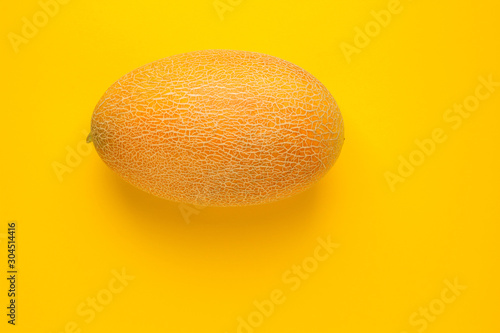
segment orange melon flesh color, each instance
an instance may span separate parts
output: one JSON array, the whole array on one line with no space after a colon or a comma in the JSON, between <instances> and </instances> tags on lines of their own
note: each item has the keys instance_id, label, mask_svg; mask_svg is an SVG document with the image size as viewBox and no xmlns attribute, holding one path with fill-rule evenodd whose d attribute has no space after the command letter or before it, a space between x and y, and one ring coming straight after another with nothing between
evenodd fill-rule
<instances>
[{"instance_id":1,"label":"orange melon flesh color","mask_svg":"<svg viewBox=\"0 0 500 333\"><path fill-rule=\"evenodd\" d=\"M222 50L206 50L169 57L141 67L122 77L107 90L94 110L89 138L103 161L126 181L147 192L168 200L205 206L245 206L272 202L298 193L309 187L327 173L339 156L344 140L343 120L335 100L323 84L306 71L284 60L258 53Z\"/></svg>"}]
</instances>

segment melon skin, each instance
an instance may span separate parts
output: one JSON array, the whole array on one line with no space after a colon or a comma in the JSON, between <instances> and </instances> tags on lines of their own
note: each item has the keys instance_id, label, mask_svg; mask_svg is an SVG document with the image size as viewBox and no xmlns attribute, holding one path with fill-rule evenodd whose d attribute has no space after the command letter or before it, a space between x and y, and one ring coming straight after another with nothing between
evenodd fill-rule
<instances>
[{"instance_id":1,"label":"melon skin","mask_svg":"<svg viewBox=\"0 0 500 333\"><path fill-rule=\"evenodd\" d=\"M243 206L267 203L282 199L304 191L326 174L338 158L344 141L343 119L335 100L323 84L310 74L296 65L272 56L252 52L221 50L206 50L172 56L141 67L123 76L108 89L97 104L92 117L91 134L96 150L103 161L125 180L140 189L167 200L205 206Z\"/></svg>"}]
</instances>

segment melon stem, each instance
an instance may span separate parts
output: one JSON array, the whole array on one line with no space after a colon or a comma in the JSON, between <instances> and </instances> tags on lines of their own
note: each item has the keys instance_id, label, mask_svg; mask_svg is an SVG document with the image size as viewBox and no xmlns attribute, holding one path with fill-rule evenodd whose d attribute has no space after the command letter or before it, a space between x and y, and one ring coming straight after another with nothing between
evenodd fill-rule
<instances>
[{"instance_id":1,"label":"melon stem","mask_svg":"<svg viewBox=\"0 0 500 333\"><path fill-rule=\"evenodd\" d=\"M93 141L92 132L90 132L86 140L86 143L91 143Z\"/></svg>"}]
</instances>

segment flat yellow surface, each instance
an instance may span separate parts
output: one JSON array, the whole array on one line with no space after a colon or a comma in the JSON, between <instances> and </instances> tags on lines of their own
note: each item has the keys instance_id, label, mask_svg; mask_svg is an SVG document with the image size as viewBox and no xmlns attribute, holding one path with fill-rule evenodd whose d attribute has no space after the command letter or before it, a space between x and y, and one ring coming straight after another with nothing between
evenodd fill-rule
<instances>
[{"instance_id":1,"label":"flat yellow surface","mask_svg":"<svg viewBox=\"0 0 500 333\"><path fill-rule=\"evenodd\" d=\"M329 1L222 0L215 3L211 0L161 1L72 0L56 6L26 0L1 2L1 35L2 167L0 270L1 332L37 333L120 332L213 332L230 333L339 332L344 333L499 332L500 177L499 138L500 83L499 3L495 1ZM326 85L338 102L345 120L346 140L340 159L330 173L310 190L288 200L264 206L241 208L194 208L156 199L126 184L103 164L92 147L84 144L94 106L107 88L119 77L142 65L167 56L202 49L233 49L260 52L283 58L309 71ZM7 222L17 221L16 326L7 323Z\"/></svg>"}]
</instances>

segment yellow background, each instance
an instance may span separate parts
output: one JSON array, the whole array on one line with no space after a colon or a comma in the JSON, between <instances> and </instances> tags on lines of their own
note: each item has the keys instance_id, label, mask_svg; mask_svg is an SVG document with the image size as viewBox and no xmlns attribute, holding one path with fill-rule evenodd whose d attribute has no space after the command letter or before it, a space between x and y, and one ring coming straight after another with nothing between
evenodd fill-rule
<instances>
[{"instance_id":1,"label":"yellow background","mask_svg":"<svg viewBox=\"0 0 500 333\"><path fill-rule=\"evenodd\" d=\"M60 7L59 12L15 53L7 35L21 32L24 17L30 19L42 9L36 0L2 1L0 26L1 44L2 157L1 232L5 234L8 220L18 221L18 316L15 328L6 324L7 288L5 239L0 245L2 332L63 333L68 322L76 322L81 332L237 332L239 315L245 318L255 310L254 301L268 299L272 289L283 289L287 299L253 332L355 332L414 333L423 327L410 324L412 314L439 298L447 280L467 286L466 290L425 328L424 332L499 332L500 275L498 266L500 227L498 155L500 88L454 131L443 119L446 110L474 93L480 75L500 81L498 1L461 1L401 0L403 9L348 63L340 48L342 42L354 44L355 27L364 28L373 18L369 12L388 8L388 1L290 1L244 0L220 19L211 0L161 1L120 1L74 0ZM141 65L178 53L215 48L255 51L283 58L304 68L323 82L337 99L345 120L346 140L340 159L330 173L310 190L288 200L269 205L243 208L203 208L185 220L177 204L154 198L126 184L105 166L93 149L58 180L52 163L66 164L67 148L77 149L88 131L93 108L104 91L118 78ZM384 177L386 171L397 172L399 155L407 157L416 149L415 140L429 138L435 127L444 129L449 138L393 192ZM111 271L124 269L136 278L88 325L76 311L80 303L102 291L114 277ZM319 237L329 237L341 246L293 293L281 275L313 254Z\"/></svg>"}]
</instances>

